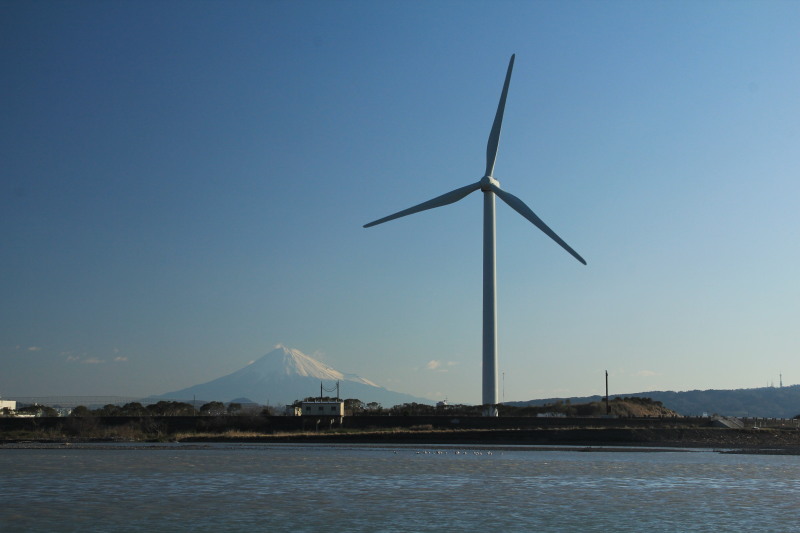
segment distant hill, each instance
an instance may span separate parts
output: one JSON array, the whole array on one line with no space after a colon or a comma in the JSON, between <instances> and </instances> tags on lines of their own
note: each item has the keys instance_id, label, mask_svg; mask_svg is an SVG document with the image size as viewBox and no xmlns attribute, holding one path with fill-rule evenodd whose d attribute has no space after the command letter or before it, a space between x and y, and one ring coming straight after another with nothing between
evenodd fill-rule
<instances>
[{"instance_id":1,"label":"distant hill","mask_svg":"<svg viewBox=\"0 0 800 533\"><path fill-rule=\"evenodd\" d=\"M542 405L511 405L512 403L519 404L524 402L508 402L500 408L501 416L555 416L578 417L599 417L607 414L607 407L605 401L598 399L586 402L567 400L558 400ZM671 417L679 414L665 407L658 401L642 397L630 397L622 398L616 397L610 399L608 407L611 415L618 417Z\"/></svg>"},{"instance_id":2,"label":"distant hill","mask_svg":"<svg viewBox=\"0 0 800 533\"><path fill-rule=\"evenodd\" d=\"M707 414L716 414L739 417L791 418L800 414L800 384L784 387L774 387L728 390L696 390L680 392L668 391L654 391L611 395L612 399L616 397L645 397L662 403L665 407L687 416ZM569 401L574 404L587 403L601 400L600 395L585 397L559 398L542 399L519 402L505 402L510 406L537 406Z\"/></svg>"},{"instance_id":3,"label":"distant hill","mask_svg":"<svg viewBox=\"0 0 800 533\"><path fill-rule=\"evenodd\" d=\"M263 404L284 405L307 397L319 395L321 382L329 392L339 381L340 385L340 395L343 399L356 398L365 403L376 402L386 408L405 403L414 403L432 404L431 400L389 390L355 374L344 374L297 350L278 345L275 349L252 363L230 374L202 384L152 397L151 399L168 399L186 401L195 398L199 401L238 401L244 397ZM326 397L336 393L325 392Z\"/></svg>"}]
</instances>

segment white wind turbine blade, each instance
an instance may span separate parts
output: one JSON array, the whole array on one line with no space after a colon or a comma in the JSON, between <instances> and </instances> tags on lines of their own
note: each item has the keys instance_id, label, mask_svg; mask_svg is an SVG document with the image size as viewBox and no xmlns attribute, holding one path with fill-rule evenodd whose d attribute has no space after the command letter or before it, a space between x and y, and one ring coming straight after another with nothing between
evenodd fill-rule
<instances>
[{"instance_id":1,"label":"white wind turbine blade","mask_svg":"<svg viewBox=\"0 0 800 533\"><path fill-rule=\"evenodd\" d=\"M367 228L402 217L426 210L454 203L460 200L476 190L481 189L481 182L478 182L449 192L420 204L366 224L362 227Z\"/></svg>"},{"instance_id":2,"label":"white wind turbine blade","mask_svg":"<svg viewBox=\"0 0 800 533\"><path fill-rule=\"evenodd\" d=\"M487 156L485 176L492 177L497 154L500 134L507 95L515 57L515 54L512 54L509 64L500 100L487 145Z\"/></svg>"},{"instance_id":3,"label":"white wind turbine blade","mask_svg":"<svg viewBox=\"0 0 800 533\"><path fill-rule=\"evenodd\" d=\"M585 265L587 264L585 260L543 222L522 200L492 184L491 187L493 192L512 208L531 222L568 252L580 262Z\"/></svg>"}]
</instances>

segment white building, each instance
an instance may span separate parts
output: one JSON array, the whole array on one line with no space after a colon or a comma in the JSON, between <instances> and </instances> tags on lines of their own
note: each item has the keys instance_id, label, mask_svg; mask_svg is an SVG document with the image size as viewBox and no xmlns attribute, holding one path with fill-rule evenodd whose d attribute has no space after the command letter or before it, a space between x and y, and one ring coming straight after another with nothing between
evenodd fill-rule
<instances>
[{"instance_id":1,"label":"white building","mask_svg":"<svg viewBox=\"0 0 800 533\"><path fill-rule=\"evenodd\" d=\"M290 405L286 405L285 407L284 414L286 416L301 416L302 412L302 411L301 407L297 406Z\"/></svg>"},{"instance_id":2,"label":"white building","mask_svg":"<svg viewBox=\"0 0 800 533\"><path fill-rule=\"evenodd\" d=\"M344 401L340 400L319 400L315 401L311 401L303 401L301 404L303 422L304 428L307 421L313 421L318 430L321 423L325 423L331 428L335 424L342 425L344 414Z\"/></svg>"},{"instance_id":3,"label":"white building","mask_svg":"<svg viewBox=\"0 0 800 533\"><path fill-rule=\"evenodd\" d=\"M316 416L339 417L344 417L344 401L339 400L337 401L306 401L302 402L302 416Z\"/></svg>"}]
</instances>

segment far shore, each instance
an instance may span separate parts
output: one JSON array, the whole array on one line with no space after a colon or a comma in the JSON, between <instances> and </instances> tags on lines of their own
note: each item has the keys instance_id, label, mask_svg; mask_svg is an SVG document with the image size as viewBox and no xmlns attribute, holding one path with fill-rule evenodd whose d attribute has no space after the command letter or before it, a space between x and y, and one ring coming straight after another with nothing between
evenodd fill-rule
<instances>
[{"instance_id":1,"label":"far shore","mask_svg":"<svg viewBox=\"0 0 800 533\"><path fill-rule=\"evenodd\" d=\"M492 429L482 430L441 430L419 431L408 430L345 432L329 432L252 436L235 436L203 435L191 436L181 439L181 443L226 442L320 444L427 445L450 446L512 446L516 449L528 447L539 450L604 451L675 451L681 449L709 449L727 452L800 455L800 432L793 430L747 430L704 428L681 429L677 428L642 429L638 428L573 428L569 429L535 429L513 430Z\"/></svg>"},{"instance_id":2,"label":"far shore","mask_svg":"<svg viewBox=\"0 0 800 533\"><path fill-rule=\"evenodd\" d=\"M33 431L22 434L0 432L0 449L54 449L107 447L117 449L124 448L126 444L137 448L167 446L188 449L209 444L292 444L402 446L436 446L444 449L489 446L494 449L506 447L516 450L550 450L584 452L636 451L647 452L703 449L729 453L744 453L800 455L800 431L793 429L738 429L683 427L586 427L507 429L439 429L421 428L335 429L315 431L299 431L265 432L232 430L179 432L172 434L148 435L144 434L104 435L96 429L90 434L65 434L41 431Z\"/></svg>"}]
</instances>

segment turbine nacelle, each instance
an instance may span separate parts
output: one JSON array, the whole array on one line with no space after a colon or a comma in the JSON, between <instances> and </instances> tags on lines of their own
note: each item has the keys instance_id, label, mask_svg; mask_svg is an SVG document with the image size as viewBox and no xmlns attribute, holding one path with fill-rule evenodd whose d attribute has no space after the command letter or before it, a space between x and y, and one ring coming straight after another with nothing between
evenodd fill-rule
<instances>
[{"instance_id":1,"label":"turbine nacelle","mask_svg":"<svg viewBox=\"0 0 800 533\"><path fill-rule=\"evenodd\" d=\"M500 184L498 180L497 180L491 176L485 176L479 181L480 189L481 191L486 192L492 191L494 187L500 188Z\"/></svg>"}]
</instances>

